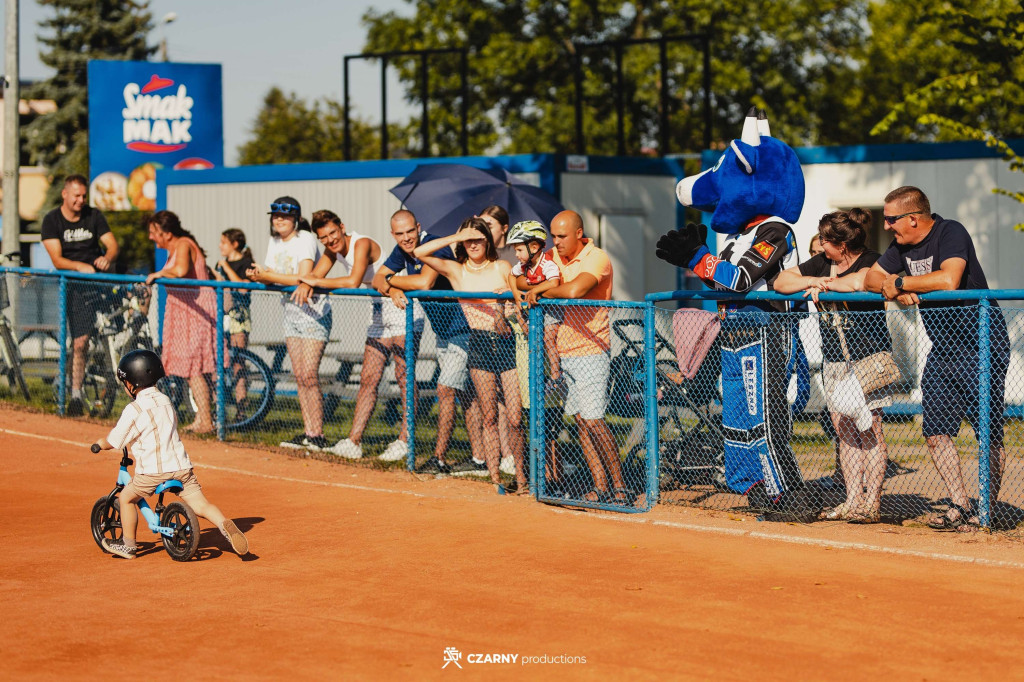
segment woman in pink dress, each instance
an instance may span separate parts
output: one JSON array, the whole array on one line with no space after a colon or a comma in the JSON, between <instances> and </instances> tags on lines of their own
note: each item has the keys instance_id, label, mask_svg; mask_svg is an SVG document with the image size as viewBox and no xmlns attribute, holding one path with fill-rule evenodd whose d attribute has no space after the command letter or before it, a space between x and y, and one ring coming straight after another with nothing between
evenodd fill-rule
<instances>
[{"instance_id":1,"label":"woman in pink dress","mask_svg":"<svg viewBox=\"0 0 1024 682\"><path fill-rule=\"evenodd\" d=\"M210 433L214 428L210 406L210 376L215 371L216 303L214 289L168 286L163 331L162 361L167 374L187 379L197 408L195 421L185 429L197 433ZM203 280L212 279L205 263L205 253L197 244L193 236L181 226L179 218L171 211L158 211L146 220L150 237L157 247L168 250L168 259L163 269L149 275L146 280L148 285L158 278L177 278Z\"/></svg>"}]
</instances>

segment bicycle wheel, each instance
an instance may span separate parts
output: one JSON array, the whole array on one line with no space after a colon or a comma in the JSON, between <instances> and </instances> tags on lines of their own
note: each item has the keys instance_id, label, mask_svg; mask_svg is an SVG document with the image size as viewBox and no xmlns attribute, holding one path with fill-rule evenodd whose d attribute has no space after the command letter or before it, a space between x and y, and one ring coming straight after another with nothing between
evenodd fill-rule
<instances>
[{"instance_id":1,"label":"bicycle wheel","mask_svg":"<svg viewBox=\"0 0 1024 682\"><path fill-rule=\"evenodd\" d=\"M119 500L116 496L111 500L107 495L99 499L93 506L90 519L93 538L97 545L105 552L107 551L102 547L102 540L105 538L112 541L118 539L122 536Z\"/></svg>"},{"instance_id":2,"label":"bicycle wheel","mask_svg":"<svg viewBox=\"0 0 1024 682\"><path fill-rule=\"evenodd\" d=\"M231 362L226 373L225 400L225 427L230 430L246 430L260 424L271 408L274 402L276 383L267 364L256 354L244 348L231 348ZM244 397L240 398L244 391Z\"/></svg>"},{"instance_id":3,"label":"bicycle wheel","mask_svg":"<svg viewBox=\"0 0 1024 682\"><path fill-rule=\"evenodd\" d=\"M193 557L198 547L200 531L197 515L185 502L176 501L168 504L161 515L160 526L174 528L173 536L160 535L167 552L174 561L187 561Z\"/></svg>"},{"instance_id":4,"label":"bicycle wheel","mask_svg":"<svg viewBox=\"0 0 1024 682\"><path fill-rule=\"evenodd\" d=\"M19 348L8 325L3 322L2 327L3 350L6 367L4 371L11 389L20 391L26 400L30 400L30 394L24 379L21 366L21 360Z\"/></svg>"}]
</instances>

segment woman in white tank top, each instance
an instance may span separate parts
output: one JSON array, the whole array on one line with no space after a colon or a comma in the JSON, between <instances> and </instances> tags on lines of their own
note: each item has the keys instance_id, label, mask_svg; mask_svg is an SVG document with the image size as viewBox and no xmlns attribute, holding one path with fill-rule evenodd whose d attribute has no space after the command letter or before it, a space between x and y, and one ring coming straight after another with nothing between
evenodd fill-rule
<instances>
[{"instance_id":1,"label":"woman in white tank top","mask_svg":"<svg viewBox=\"0 0 1024 682\"><path fill-rule=\"evenodd\" d=\"M485 457L492 482L500 484L499 465L501 450L498 422L498 382L502 387L508 424L506 445L515 458L517 493L527 493L528 489L521 425L522 406L515 362L515 348L511 330L504 318L504 302L482 299L474 300L468 299L461 302L470 329L469 358L470 375L477 393L484 421ZM424 243L415 249L414 256L450 280L454 290L493 293L508 291L509 263L498 259L492 234L482 219L474 217L464 221L456 234ZM453 246L457 261L438 258L431 254L447 246Z\"/></svg>"}]
</instances>

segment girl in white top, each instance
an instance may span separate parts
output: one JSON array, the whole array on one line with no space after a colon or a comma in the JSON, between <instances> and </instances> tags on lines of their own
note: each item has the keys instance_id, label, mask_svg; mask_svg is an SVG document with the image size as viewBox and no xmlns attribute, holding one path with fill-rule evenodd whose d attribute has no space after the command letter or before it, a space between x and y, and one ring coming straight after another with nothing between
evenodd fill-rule
<instances>
[{"instance_id":1,"label":"girl in white top","mask_svg":"<svg viewBox=\"0 0 1024 682\"><path fill-rule=\"evenodd\" d=\"M310 296L297 290L283 300L286 345L297 385L298 396L304 424L304 433L281 443L282 447L317 450L326 449L327 443L322 433L323 411L323 399L319 379L319 366L331 327L332 319L330 304L326 296ZM289 286L300 285L300 278L310 273L319 258L319 248L305 221L301 216L301 207L296 199L285 196L271 203L271 240L264 266L254 265L246 274L252 281Z\"/></svg>"},{"instance_id":2,"label":"girl in white top","mask_svg":"<svg viewBox=\"0 0 1024 682\"><path fill-rule=\"evenodd\" d=\"M394 358L396 380L405 405L405 313L390 300L374 299L373 304L373 322L368 330L352 427L348 437L339 441L329 451L340 456L355 459L362 457L361 439L375 406L378 386L389 359ZM315 211L312 217L312 226L326 250L311 273L301 278L301 284L296 293L299 298L311 295L314 287L332 289L357 288L361 285L371 286L373 278L386 256L380 244L371 238L347 230L338 216L330 210ZM404 417L399 437L391 443L380 457L386 461L397 461L405 458L408 452L408 440ZM325 277L337 262L347 273L340 277ZM420 307L414 342L418 346L419 335L423 327L423 313Z\"/></svg>"}]
</instances>

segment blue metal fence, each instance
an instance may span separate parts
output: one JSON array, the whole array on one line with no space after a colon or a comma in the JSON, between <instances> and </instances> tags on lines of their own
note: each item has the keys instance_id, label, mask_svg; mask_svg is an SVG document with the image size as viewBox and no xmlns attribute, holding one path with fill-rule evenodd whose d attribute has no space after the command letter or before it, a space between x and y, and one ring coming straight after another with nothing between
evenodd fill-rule
<instances>
[{"instance_id":1,"label":"blue metal fence","mask_svg":"<svg viewBox=\"0 0 1024 682\"><path fill-rule=\"evenodd\" d=\"M704 379L706 385L666 384L675 362L670 331L664 331L667 314L690 302L741 300L748 302L800 301L802 296L759 293L745 295L708 291L674 291L649 294L643 302L545 300L527 311L524 341L528 355L527 384L528 406L525 428L526 476L531 494L544 502L619 511L642 512L661 502L743 507L741 493L721 485L721 443L714 434L722 401L711 398L720 388L721 377L714 367ZM599 402L606 410L600 432L590 433L585 417L563 418L565 397L551 389L550 368L546 368L545 322L571 315L591 316L592 308L601 310L612 332L607 354L594 367L610 366L606 394ZM978 404L976 446L961 439L969 461L977 450L977 512L982 526L1014 527L1021 516L1019 482L1004 475L1001 498L1004 506L997 512L990 478L991 425L1002 423L1003 414L994 423L990 408L992 388L992 300L1024 300L1024 290L938 292L921 296L927 302L969 303L977 312ZM156 282L160 286L212 288L216 293L215 373L213 382L217 438L230 439L232 420L243 414L242 406L232 404L238 379L234 360L228 360L224 320L227 313L224 291L248 291L254 295L277 296L292 289L255 284L173 279ZM54 391L57 414L64 414L69 363L69 299L71 291L85 287L122 287L144 282L144 277L7 268L0 271L11 282L32 278L58 279L57 301L49 313L57 340ZM409 438L403 465L413 471L431 447L429 401L418 400L417 368L426 362L415 341L418 329L412 302L405 310L404 426ZM500 303L512 299L508 293L419 291L406 293L409 300L452 309L470 298ZM944 500L936 482L925 482L912 493L919 500L897 514L908 519ZM375 291L365 289L330 291L331 301L355 312L358 300L381 300ZM839 474L827 460L800 455L803 467L822 479ZM703 413L695 420L691 402L674 404L668 389L699 392ZM349 334L349 345L357 349L363 338L346 314L332 338ZM822 302L879 302L875 294L822 294ZM895 446L896 453L922 463L923 439ZM1005 470L1016 472L1020 451L1014 436L1007 439ZM695 422L694 431L667 433L663 413L674 409L674 423ZM908 402L885 410L888 416L920 411L912 392ZM149 312L157 343L161 341L163 309ZM829 442L824 430L815 442L821 456ZM780 312L770 323L781 325L797 324ZM910 491L889 489L888 498L910 497ZM1003 308L1000 316L1018 322L1014 309ZM905 363L904 376L917 377L918 368ZM906 427L896 439L910 442ZM1019 415L1020 409L1010 405L1006 414ZM504 366L516 366L515 358L504 358ZM710 425L699 423L701 417L711 417ZM1018 380L1015 368L1007 384ZM280 350L276 362L267 363L280 369ZM601 457L601 448L615 455ZM287 392L278 387L277 400ZM264 390L273 397L273 385ZM505 354L510 346L498 345Z\"/></svg>"}]
</instances>

